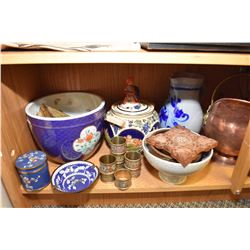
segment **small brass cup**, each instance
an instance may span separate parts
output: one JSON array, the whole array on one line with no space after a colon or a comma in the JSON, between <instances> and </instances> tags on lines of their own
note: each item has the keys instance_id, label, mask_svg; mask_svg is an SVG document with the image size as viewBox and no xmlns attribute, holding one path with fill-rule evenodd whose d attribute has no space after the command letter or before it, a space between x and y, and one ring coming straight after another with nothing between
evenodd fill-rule
<instances>
[{"instance_id":1,"label":"small brass cup","mask_svg":"<svg viewBox=\"0 0 250 250\"><path fill-rule=\"evenodd\" d=\"M124 154L118 154L113 156L117 157L116 158L116 164L119 165L124 163L125 161Z\"/></svg>"},{"instance_id":2,"label":"small brass cup","mask_svg":"<svg viewBox=\"0 0 250 250\"><path fill-rule=\"evenodd\" d=\"M138 178L140 176L141 172L141 167L140 167L137 169L131 169L129 168L125 165L124 165L126 169L128 169L130 172L132 176L132 178Z\"/></svg>"},{"instance_id":3,"label":"small brass cup","mask_svg":"<svg viewBox=\"0 0 250 250\"><path fill-rule=\"evenodd\" d=\"M126 139L124 137L120 136L116 136L112 138L110 143L111 149L111 153L117 155L124 154L126 151Z\"/></svg>"},{"instance_id":4,"label":"small brass cup","mask_svg":"<svg viewBox=\"0 0 250 250\"><path fill-rule=\"evenodd\" d=\"M116 164L116 166L117 168L116 167L117 170L121 169L125 169L125 164L123 163L121 164Z\"/></svg>"},{"instance_id":5,"label":"small brass cup","mask_svg":"<svg viewBox=\"0 0 250 250\"><path fill-rule=\"evenodd\" d=\"M136 151L130 151L125 153L125 165L131 170L136 170L141 167L141 153L140 153Z\"/></svg>"},{"instance_id":6,"label":"small brass cup","mask_svg":"<svg viewBox=\"0 0 250 250\"><path fill-rule=\"evenodd\" d=\"M108 155L104 155L99 158L100 166L100 173L107 175L114 174L114 173L116 169L116 157L110 154L106 154Z\"/></svg>"},{"instance_id":7,"label":"small brass cup","mask_svg":"<svg viewBox=\"0 0 250 250\"><path fill-rule=\"evenodd\" d=\"M114 174L106 174L100 173L100 178L102 182L113 182L115 179Z\"/></svg>"},{"instance_id":8,"label":"small brass cup","mask_svg":"<svg viewBox=\"0 0 250 250\"><path fill-rule=\"evenodd\" d=\"M129 170L123 169L119 169L121 170L117 170L114 175L115 177L115 186L119 189L123 191L124 190L128 189L131 185L132 184L131 182L132 176Z\"/></svg>"}]
</instances>

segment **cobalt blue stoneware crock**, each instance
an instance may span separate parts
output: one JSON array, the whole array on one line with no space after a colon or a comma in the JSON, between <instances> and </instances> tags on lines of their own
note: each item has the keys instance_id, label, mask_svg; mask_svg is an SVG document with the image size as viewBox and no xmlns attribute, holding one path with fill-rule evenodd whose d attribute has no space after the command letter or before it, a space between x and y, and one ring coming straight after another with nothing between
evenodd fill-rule
<instances>
[{"instance_id":1,"label":"cobalt blue stoneware crock","mask_svg":"<svg viewBox=\"0 0 250 250\"><path fill-rule=\"evenodd\" d=\"M50 182L50 176L48 168L47 158L45 153L41 151L31 151L29 152L24 154L18 157L15 164L22 184L24 188L28 191L37 191L42 189L47 186Z\"/></svg>"},{"instance_id":2,"label":"cobalt blue stoneware crock","mask_svg":"<svg viewBox=\"0 0 250 250\"><path fill-rule=\"evenodd\" d=\"M43 97L28 104L25 109L28 124L37 143L41 149L47 153L49 158L59 163L82 159L83 160L88 159L96 150L98 148L103 131L103 125L105 113L105 101L100 97L94 94L83 92L69 92L56 94ZM41 104L45 104L62 111L70 116L68 117L42 117L37 115Z\"/></svg>"}]
</instances>

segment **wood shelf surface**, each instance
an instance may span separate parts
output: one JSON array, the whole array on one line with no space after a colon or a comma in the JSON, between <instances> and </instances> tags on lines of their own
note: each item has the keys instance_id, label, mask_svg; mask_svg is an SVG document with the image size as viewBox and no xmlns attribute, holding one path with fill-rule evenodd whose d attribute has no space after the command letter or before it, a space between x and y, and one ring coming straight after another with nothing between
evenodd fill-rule
<instances>
[{"instance_id":1,"label":"wood shelf surface","mask_svg":"<svg viewBox=\"0 0 250 250\"><path fill-rule=\"evenodd\" d=\"M88 189L78 194L88 193L91 194L101 194L124 193L144 193L167 192L190 191L219 190L225 190L231 188L231 178L234 166L226 165L221 164L213 161L207 166L202 170L188 177L186 183L179 185L174 185L163 182L158 176L158 172L149 164L145 158L143 158L141 175L137 178L133 178L131 187L125 191L121 191L116 188L113 183L104 183L99 179ZM97 166L99 166L99 157L104 154L108 154L110 152L105 142L104 141L102 145L94 156L87 161L93 162ZM22 194L59 194L68 195L52 188L51 184L50 184L42 190L37 192L27 192L21 186ZM49 162L49 170L51 174L59 165L55 163ZM245 188L250 188L250 177L248 177L245 183Z\"/></svg>"},{"instance_id":2,"label":"wood shelf surface","mask_svg":"<svg viewBox=\"0 0 250 250\"><path fill-rule=\"evenodd\" d=\"M69 52L47 51L5 51L1 52L1 64L5 65L14 64L53 64L76 63L118 63L141 64L195 64L218 65L235 65L250 66L250 53L232 53L198 52L156 52L141 50L140 51L106 52Z\"/></svg>"}]
</instances>

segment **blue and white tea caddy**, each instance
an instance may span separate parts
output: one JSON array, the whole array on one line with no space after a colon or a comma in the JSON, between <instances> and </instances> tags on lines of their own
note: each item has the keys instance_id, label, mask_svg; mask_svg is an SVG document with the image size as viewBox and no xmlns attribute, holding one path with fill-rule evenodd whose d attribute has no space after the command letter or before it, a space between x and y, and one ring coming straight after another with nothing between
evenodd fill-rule
<instances>
[{"instance_id":1,"label":"blue and white tea caddy","mask_svg":"<svg viewBox=\"0 0 250 250\"><path fill-rule=\"evenodd\" d=\"M129 77L127 80L127 85L125 89L125 97L123 101L113 104L110 110L106 114L105 121L106 119L105 137L108 142L110 142L110 139L115 136L122 136L126 138L126 144L128 150L142 150L142 140L146 134L155 129L160 128L158 113L154 109L154 105L146 101L141 101L139 98L139 91L138 87L133 84L133 80Z\"/></svg>"},{"instance_id":2,"label":"blue and white tea caddy","mask_svg":"<svg viewBox=\"0 0 250 250\"><path fill-rule=\"evenodd\" d=\"M170 93L169 97L167 101L161 109L159 114L160 120L160 124L162 128L170 128L175 126L179 124L199 134L202 125L203 117L203 112L199 100L200 89L201 89L204 79L202 75L193 73L184 72L174 74L170 79Z\"/></svg>"},{"instance_id":3,"label":"blue and white tea caddy","mask_svg":"<svg viewBox=\"0 0 250 250\"><path fill-rule=\"evenodd\" d=\"M47 186L50 182L50 176L48 168L47 158L45 153L41 151L31 151L29 152L24 154L20 156L16 159L15 165L20 177L21 182L24 188L28 191L37 191L42 189Z\"/></svg>"}]
</instances>

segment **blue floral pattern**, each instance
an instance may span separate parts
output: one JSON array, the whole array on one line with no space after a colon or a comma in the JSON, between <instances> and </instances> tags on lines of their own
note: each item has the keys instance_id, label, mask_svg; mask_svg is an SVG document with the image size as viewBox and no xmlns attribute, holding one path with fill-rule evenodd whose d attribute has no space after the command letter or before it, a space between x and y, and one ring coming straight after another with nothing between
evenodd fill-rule
<instances>
[{"instance_id":1,"label":"blue floral pattern","mask_svg":"<svg viewBox=\"0 0 250 250\"><path fill-rule=\"evenodd\" d=\"M112 125L116 135L117 131L118 133L119 127L117 125L113 124Z\"/></svg>"},{"instance_id":2,"label":"blue floral pattern","mask_svg":"<svg viewBox=\"0 0 250 250\"><path fill-rule=\"evenodd\" d=\"M91 163L82 161L82 162L78 161L77 162L73 162L65 164L59 167L57 171L56 170L52 176L52 185L58 190L64 192L70 192L68 193L82 191L87 188L97 179L98 175L98 171L96 167Z\"/></svg>"},{"instance_id":3,"label":"blue floral pattern","mask_svg":"<svg viewBox=\"0 0 250 250\"><path fill-rule=\"evenodd\" d=\"M35 178L32 177L30 178L24 175L20 175L20 176L22 183L24 186L26 190L32 191L33 189L32 183L35 182L35 183L39 181L37 180L39 180L41 176L39 175Z\"/></svg>"},{"instance_id":4,"label":"blue floral pattern","mask_svg":"<svg viewBox=\"0 0 250 250\"><path fill-rule=\"evenodd\" d=\"M189 119L189 114L185 113L184 112L179 106L178 108L178 104L181 103L181 99L174 96L175 97L171 97L170 102L171 104L172 105L167 107L167 105L163 106L160 111L159 116L162 128L163 127L167 127L167 128L171 127L176 126L179 124L184 123Z\"/></svg>"},{"instance_id":5,"label":"blue floral pattern","mask_svg":"<svg viewBox=\"0 0 250 250\"><path fill-rule=\"evenodd\" d=\"M144 122L143 129L143 130L146 135L150 130L151 128L148 122L146 122L145 124Z\"/></svg>"},{"instance_id":6,"label":"blue floral pattern","mask_svg":"<svg viewBox=\"0 0 250 250\"><path fill-rule=\"evenodd\" d=\"M133 107L137 110L139 110L141 108L141 104L138 104Z\"/></svg>"}]
</instances>

